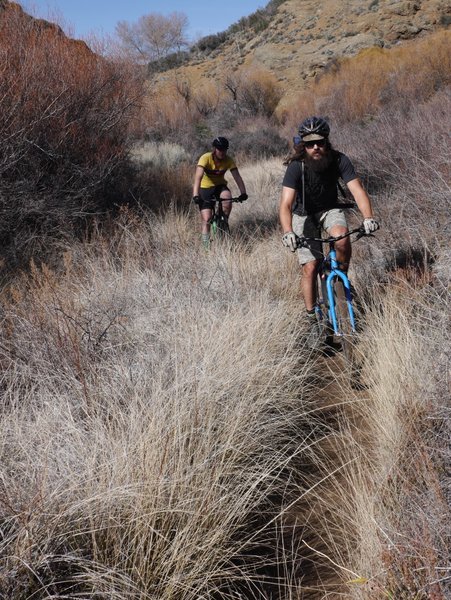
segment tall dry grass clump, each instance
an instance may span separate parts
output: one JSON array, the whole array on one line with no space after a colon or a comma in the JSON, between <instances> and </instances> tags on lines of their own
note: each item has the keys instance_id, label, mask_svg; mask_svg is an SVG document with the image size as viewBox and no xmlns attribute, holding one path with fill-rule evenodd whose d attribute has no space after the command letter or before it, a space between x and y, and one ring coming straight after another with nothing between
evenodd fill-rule
<instances>
[{"instance_id":1,"label":"tall dry grass clump","mask_svg":"<svg viewBox=\"0 0 451 600\"><path fill-rule=\"evenodd\" d=\"M128 597L194 598L229 593L236 587L258 588L267 539L278 510L273 500L291 456L307 443L296 433L295 423L302 413L291 376L297 357L289 355L280 331L292 338L294 323L261 280L271 253L261 254L259 271L249 270L249 258L236 261L237 252L244 252L244 243L234 250L227 246L210 257L199 254L192 221L184 214L144 225L126 213L115 231L72 249L65 257L63 274L39 266L13 288L4 306L2 453L2 492L1 593L10 598L50 595ZM289 484L281 486L288 502L290 498Z\"/></svg>"},{"instance_id":2,"label":"tall dry grass clump","mask_svg":"<svg viewBox=\"0 0 451 600\"><path fill-rule=\"evenodd\" d=\"M90 213L103 211L121 199L121 190L125 188L127 141L130 125L141 91L139 79L124 65L105 60L96 55L82 42L67 39L58 27L45 21L30 18L16 3L8 3L0 13L1 97L0 105L1 157L0 161L2 222L0 232L4 256L10 265L23 264L32 256L44 255L49 246L74 231Z\"/></svg>"},{"instance_id":3,"label":"tall dry grass clump","mask_svg":"<svg viewBox=\"0 0 451 600\"><path fill-rule=\"evenodd\" d=\"M1 361L2 369L1 454L1 594L9 598L52 597L199 599L268 598L320 598L332 594L360 598L426 598L439 584L445 557L447 512L437 510L441 482L433 478L441 465L424 466L421 482L414 478L411 466L419 459L444 459L434 450L445 427L441 371L429 368L440 345L440 287L434 288L437 304L428 302L433 288L407 288L393 279L380 289L366 313L366 328L360 344L366 359L362 369L368 390L352 390L340 357L314 357L305 346L297 288L297 264L280 244L275 211L281 165L270 163L243 171L255 200L235 208L232 214L233 239L204 254L197 236L197 215L182 211L143 221L125 209L119 221L80 244L73 244L59 273L37 266L3 296ZM415 539L413 527L415 520L431 538ZM428 483L435 480L434 496Z\"/></svg>"},{"instance_id":4,"label":"tall dry grass clump","mask_svg":"<svg viewBox=\"0 0 451 600\"><path fill-rule=\"evenodd\" d=\"M449 447L445 442L450 432L447 369L449 349L449 296L442 280L406 282L405 273L401 271L392 277L389 283L374 294L378 307L370 312L361 349L367 357L365 377L369 387L366 400L356 407L360 432L356 436L364 458L351 481L359 482L355 487L357 526L360 538L355 546L353 571L357 576L350 577L349 596L358 598L443 599L450 596L448 561L450 544L449 531L450 511L447 481L443 475L450 458Z\"/></svg>"}]
</instances>

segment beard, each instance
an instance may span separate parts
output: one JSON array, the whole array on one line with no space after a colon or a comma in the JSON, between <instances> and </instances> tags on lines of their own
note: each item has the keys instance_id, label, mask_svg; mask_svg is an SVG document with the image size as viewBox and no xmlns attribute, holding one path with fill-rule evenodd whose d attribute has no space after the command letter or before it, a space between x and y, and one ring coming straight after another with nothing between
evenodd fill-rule
<instances>
[{"instance_id":1,"label":"beard","mask_svg":"<svg viewBox=\"0 0 451 600\"><path fill-rule=\"evenodd\" d=\"M305 158L305 163L308 168L315 172L321 173L327 170L330 166L332 164L333 158L332 152L328 148L324 154L319 158L314 159L306 153Z\"/></svg>"}]
</instances>

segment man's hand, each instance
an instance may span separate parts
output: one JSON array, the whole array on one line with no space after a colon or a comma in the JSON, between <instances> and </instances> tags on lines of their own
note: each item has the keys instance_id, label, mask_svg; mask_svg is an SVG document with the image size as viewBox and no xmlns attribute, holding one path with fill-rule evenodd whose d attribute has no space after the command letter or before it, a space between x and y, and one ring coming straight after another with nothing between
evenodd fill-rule
<instances>
[{"instance_id":1,"label":"man's hand","mask_svg":"<svg viewBox=\"0 0 451 600\"><path fill-rule=\"evenodd\" d=\"M297 244L296 237L295 233L291 231L284 234L282 238L282 242L284 246L288 248L293 252L295 252L297 248Z\"/></svg>"},{"instance_id":2,"label":"man's hand","mask_svg":"<svg viewBox=\"0 0 451 600\"><path fill-rule=\"evenodd\" d=\"M192 199L195 204L199 205L199 204L201 200L200 196L198 195L195 196L194 195Z\"/></svg>"},{"instance_id":3,"label":"man's hand","mask_svg":"<svg viewBox=\"0 0 451 600\"><path fill-rule=\"evenodd\" d=\"M372 218L368 218L363 220L363 225L365 232L365 234L368 235L378 230L380 226L379 227L379 223L374 219Z\"/></svg>"},{"instance_id":4,"label":"man's hand","mask_svg":"<svg viewBox=\"0 0 451 600\"><path fill-rule=\"evenodd\" d=\"M248 195L246 193L242 193L238 198L239 201L242 202L248 199Z\"/></svg>"}]
</instances>

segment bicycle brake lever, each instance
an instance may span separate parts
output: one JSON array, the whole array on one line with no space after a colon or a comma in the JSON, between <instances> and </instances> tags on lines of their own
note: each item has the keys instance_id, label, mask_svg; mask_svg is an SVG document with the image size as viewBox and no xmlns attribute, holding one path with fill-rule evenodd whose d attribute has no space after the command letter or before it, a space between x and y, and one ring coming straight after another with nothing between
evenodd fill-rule
<instances>
[{"instance_id":1,"label":"bicycle brake lever","mask_svg":"<svg viewBox=\"0 0 451 600\"><path fill-rule=\"evenodd\" d=\"M308 247L308 246L307 242L304 237L301 237L296 235L296 244L298 248L304 247Z\"/></svg>"},{"instance_id":2,"label":"bicycle brake lever","mask_svg":"<svg viewBox=\"0 0 451 600\"><path fill-rule=\"evenodd\" d=\"M359 230L357 234L356 239L360 239L360 238L368 235L371 235L366 233L364 227L362 226Z\"/></svg>"}]
</instances>

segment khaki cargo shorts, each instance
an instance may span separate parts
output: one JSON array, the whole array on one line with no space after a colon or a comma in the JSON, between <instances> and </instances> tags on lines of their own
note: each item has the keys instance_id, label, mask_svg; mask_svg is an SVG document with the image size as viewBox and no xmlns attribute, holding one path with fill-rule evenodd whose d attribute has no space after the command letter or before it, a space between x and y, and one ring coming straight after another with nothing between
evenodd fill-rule
<instances>
[{"instance_id":1,"label":"khaki cargo shorts","mask_svg":"<svg viewBox=\"0 0 451 600\"><path fill-rule=\"evenodd\" d=\"M318 212L313 215L301 216L294 214L292 216L292 225L294 233L300 237L321 237L321 230L328 232L333 226L341 226L348 227L343 209L330 209L332 210ZM301 247L297 249L297 256L300 264L303 265L314 260L320 260L322 257L322 246L321 242L310 242L310 248Z\"/></svg>"}]
</instances>

